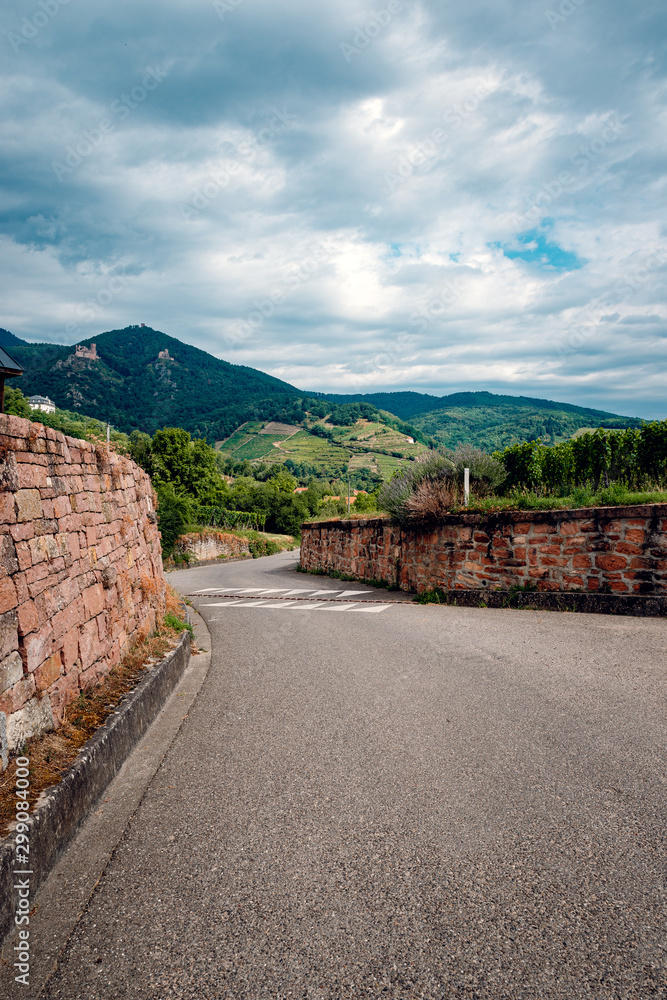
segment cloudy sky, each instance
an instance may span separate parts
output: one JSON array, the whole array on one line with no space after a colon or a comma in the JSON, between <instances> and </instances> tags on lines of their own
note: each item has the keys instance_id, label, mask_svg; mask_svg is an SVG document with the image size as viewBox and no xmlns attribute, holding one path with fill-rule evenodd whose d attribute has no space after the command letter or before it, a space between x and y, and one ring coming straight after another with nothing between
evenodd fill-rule
<instances>
[{"instance_id":1,"label":"cloudy sky","mask_svg":"<svg viewBox=\"0 0 667 1000\"><path fill-rule=\"evenodd\" d=\"M440 394L465 388L528 394L650 417L667 417L667 249L665 161L667 142L667 9L662 0L378 0L374 7L361 0L112 0L17 0L0 14L3 86L0 266L4 327L25 339L68 343L140 321L228 360L260 368L305 389L363 392L409 388Z\"/></svg>"}]
</instances>

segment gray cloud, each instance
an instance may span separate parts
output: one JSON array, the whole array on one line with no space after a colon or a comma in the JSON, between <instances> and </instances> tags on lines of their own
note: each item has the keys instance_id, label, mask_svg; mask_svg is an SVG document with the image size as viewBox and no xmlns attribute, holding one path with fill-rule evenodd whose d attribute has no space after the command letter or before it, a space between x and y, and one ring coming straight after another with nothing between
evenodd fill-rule
<instances>
[{"instance_id":1,"label":"gray cloud","mask_svg":"<svg viewBox=\"0 0 667 1000\"><path fill-rule=\"evenodd\" d=\"M346 391L415 388L438 393L469 387L541 395L650 416L665 416L665 149L667 13L659 2L593 4L592 0L527 5L516 0L473 0L467 5L381 0L372 9L355 0L313 5L302 0L221 0L192 7L183 0L99 3L24 0L1 14L3 61L0 259L5 309L2 325L23 337L67 342L140 320L237 363L254 365L308 388Z\"/></svg>"}]
</instances>

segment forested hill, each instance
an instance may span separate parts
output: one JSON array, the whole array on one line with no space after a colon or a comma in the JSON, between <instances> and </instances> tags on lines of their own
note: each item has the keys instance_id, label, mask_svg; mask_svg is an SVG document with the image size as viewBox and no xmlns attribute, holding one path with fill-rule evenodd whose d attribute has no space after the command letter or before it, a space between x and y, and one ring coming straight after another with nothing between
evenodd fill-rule
<instances>
[{"instance_id":1,"label":"forested hill","mask_svg":"<svg viewBox=\"0 0 667 1000\"><path fill-rule=\"evenodd\" d=\"M297 419L300 414L297 401L301 394L293 386L252 368L231 364L151 328L133 326L104 333L80 343L87 347L95 342L98 360L75 357L75 348L49 344L27 344L15 338L0 341L25 368L25 375L16 382L26 396L37 394L48 395L60 408L80 411L104 421L109 421L120 430L130 432L134 427L151 434L162 426L181 426L198 436L213 440L227 436L248 419ZM158 357L165 350L169 357Z\"/></svg>"},{"instance_id":2,"label":"forested hill","mask_svg":"<svg viewBox=\"0 0 667 1000\"><path fill-rule=\"evenodd\" d=\"M324 420L328 409L336 413L330 424L343 426L353 424L358 418L386 421L376 410L382 410L412 425L401 430L417 439L454 447L461 443L472 443L489 451L539 437L551 444L567 439L583 428L637 426L640 420L589 408L535 398L498 395L487 392L462 392L441 397L413 392L334 395L304 391L260 371L230 363L151 328L134 326L107 332L82 342L81 347L96 343L97 358L77 357L74 345L29 344L5 330L0 330L0 343L25 369L25 375L13 383L27 396L35 394L49 395L60 409L84 413L128 433L135 427L150 434L165 426L179 426L211 442L227 438L246 421L278 421L303 426L308 412L310 428L314 419Z\"/></svg>"},{"instance_id":3,"label":"forested hill","mask_svg":"<svg viewBox=\"0 0 667 1000\"><path fill-rule=\"evenodd\" d=\"M20 339L5 329L0 328L0 346L7 349L10 349L15 346L22 346L20 345L28 346L26 342Z\"/></svg>"},{"instance_id":4,"label":"forested hill","mask_svg":"<svg viewBox=\"0 0 667 1000\"><path fill-rule=\"evenodd\" d=\"M347 395L335 394L312 393L315 397L337 403L352 402L366 402L381 410L385 410L404 420L409 420L420 414L442 410L498 407L507 406L555 411L571 413L584 417L592 422L601 421L606 427L611 427L613 421L618 421L620 426L639 425L643 422L638 418L623 417L609 412L566 403L530 397L495 394L487 391L467 392L460 392L442 396L437 396L410 391Z\"/></svg>"}]
</instances>

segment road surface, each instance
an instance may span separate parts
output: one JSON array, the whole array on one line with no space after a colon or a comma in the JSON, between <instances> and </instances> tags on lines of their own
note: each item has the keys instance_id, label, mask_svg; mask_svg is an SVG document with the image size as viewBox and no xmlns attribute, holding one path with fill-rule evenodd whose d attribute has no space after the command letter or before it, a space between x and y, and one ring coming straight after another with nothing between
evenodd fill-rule
<instances>
[{"instance_id":1,"label":"road surface","mask_svg":"<svg viewBox=\"0 0 667 1000\"><path fill-rule=\"evenodd\" d=\"M212 636L212 667L93 894L43 994L47 998L194 998L359 1000L363 998L505 998L511 1000L667 997L665 859L666 849L665 686L667 624L666 620L416 605L403 595L295 572L296 552L257 560L181 571L169 577L203 615Z\"/></svg>"}]
</instances>

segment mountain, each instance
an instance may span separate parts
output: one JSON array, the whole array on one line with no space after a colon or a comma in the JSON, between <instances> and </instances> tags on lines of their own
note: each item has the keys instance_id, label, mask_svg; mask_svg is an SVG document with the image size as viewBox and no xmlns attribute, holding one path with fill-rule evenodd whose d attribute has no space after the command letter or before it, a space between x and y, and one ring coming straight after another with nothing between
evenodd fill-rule
<instances>
[{"instance_id":1,"label":"mountain","mask_svg":"<svg viewBox=\"0 0 667 1000\"><path fill-rule=\"evenodd\" d=\"M11 348L16 345L27 345L27 342L20 339L8 331L0 328L0 346L4 348Z\"/></svg>"},{"instance_id":2,"label":"mountain","mask_svg":"<svg viewBox=\"0 0 667 1000\"><path fill-rule=\"evenodd\" d=\"M247 419L301 419L304 413L295 404L301 395L293 386L252 368L231 364L151 328L132 326L121 330L110 331L82 342L79 346L89 349L94 342L96 356L77 356L75 348L49 344L25 344L16 338L11 344L12 354L26 369L19 385L25 396L38 393L49 396L61 409L78 410L127 432L135 428L151 433L162 426L181 426L198 436L213 440L229 435Z\"/></svg>"},{"instance_id":3,"label":"mountain","mask_svg":"<svg viewBox=\"0 0 667 1000\"><path fill-rule=\"evenodd\" d=\"M643 422L636 418L626 418L609 412L537 398L494 394L486 391L472 392L460 392L440 397L432 395L407 391L350 395L311 393L316 397L337 403L350 402L366 402L406 420L427 412L463 408L494 407L506 405L573 413L586 417L592 422L599 420L619 420L627 427L627 421L634 421L638 426Z\"/></svg>"},{"instance_id":4,"label":"mountain","mask_svg":"<svg viewBox=\"0 0 667 1000\"><path fill-rule=\"evenodd\" d=\"M440 397L414 392L402 392L341 395L302 391L274 377L248 367L231 364L149 327L133 326L103 333L74 347L50 344L30 344L1 329L0 342L25 369L25 374L17 383L25 395L40 394L49 396L59 408L85 413L128 433L136 427L150 434L162 426L179 426L210 441L225 439L246 422L280 421L302 426L307 413L323 420L330 408L339 415L331 421L336 426L353 426L359 417L386 425L388 420L376 413L381 410L412 425L395 428L398 432L452 447L468 441L489 450L540 436L547 444L565 440L583 428L640 426L641 420L575 405L528 397L500 395L487 392L462 392ZM374 439L379 454L399 452L398 445L380 444ZM358 435L350 430L348 445L353 448ZM347 407L348 419L340 415L340 406ZM246 442L246 451L259 448Z\"/></svg>"},{"instance_id":5,"label":"mountain","mask_svg":"<svg viewBox=\"0 0 667 1000\"><path fill-rule=\"evenodd\" d=\"M546 444L555 444L569 439L579 431L602 426L609 429L641 426L643 420L576 405L531 397L502 395L481 391L456 393L440 397L412 392L361 394L351 396L317 394L318 398L336 404L346 401L364 402L409 421L418 430L438 444L453 448L460 444L472 443L488 452L523 441L539 438Z\"/></svg>"}]
</instances>

